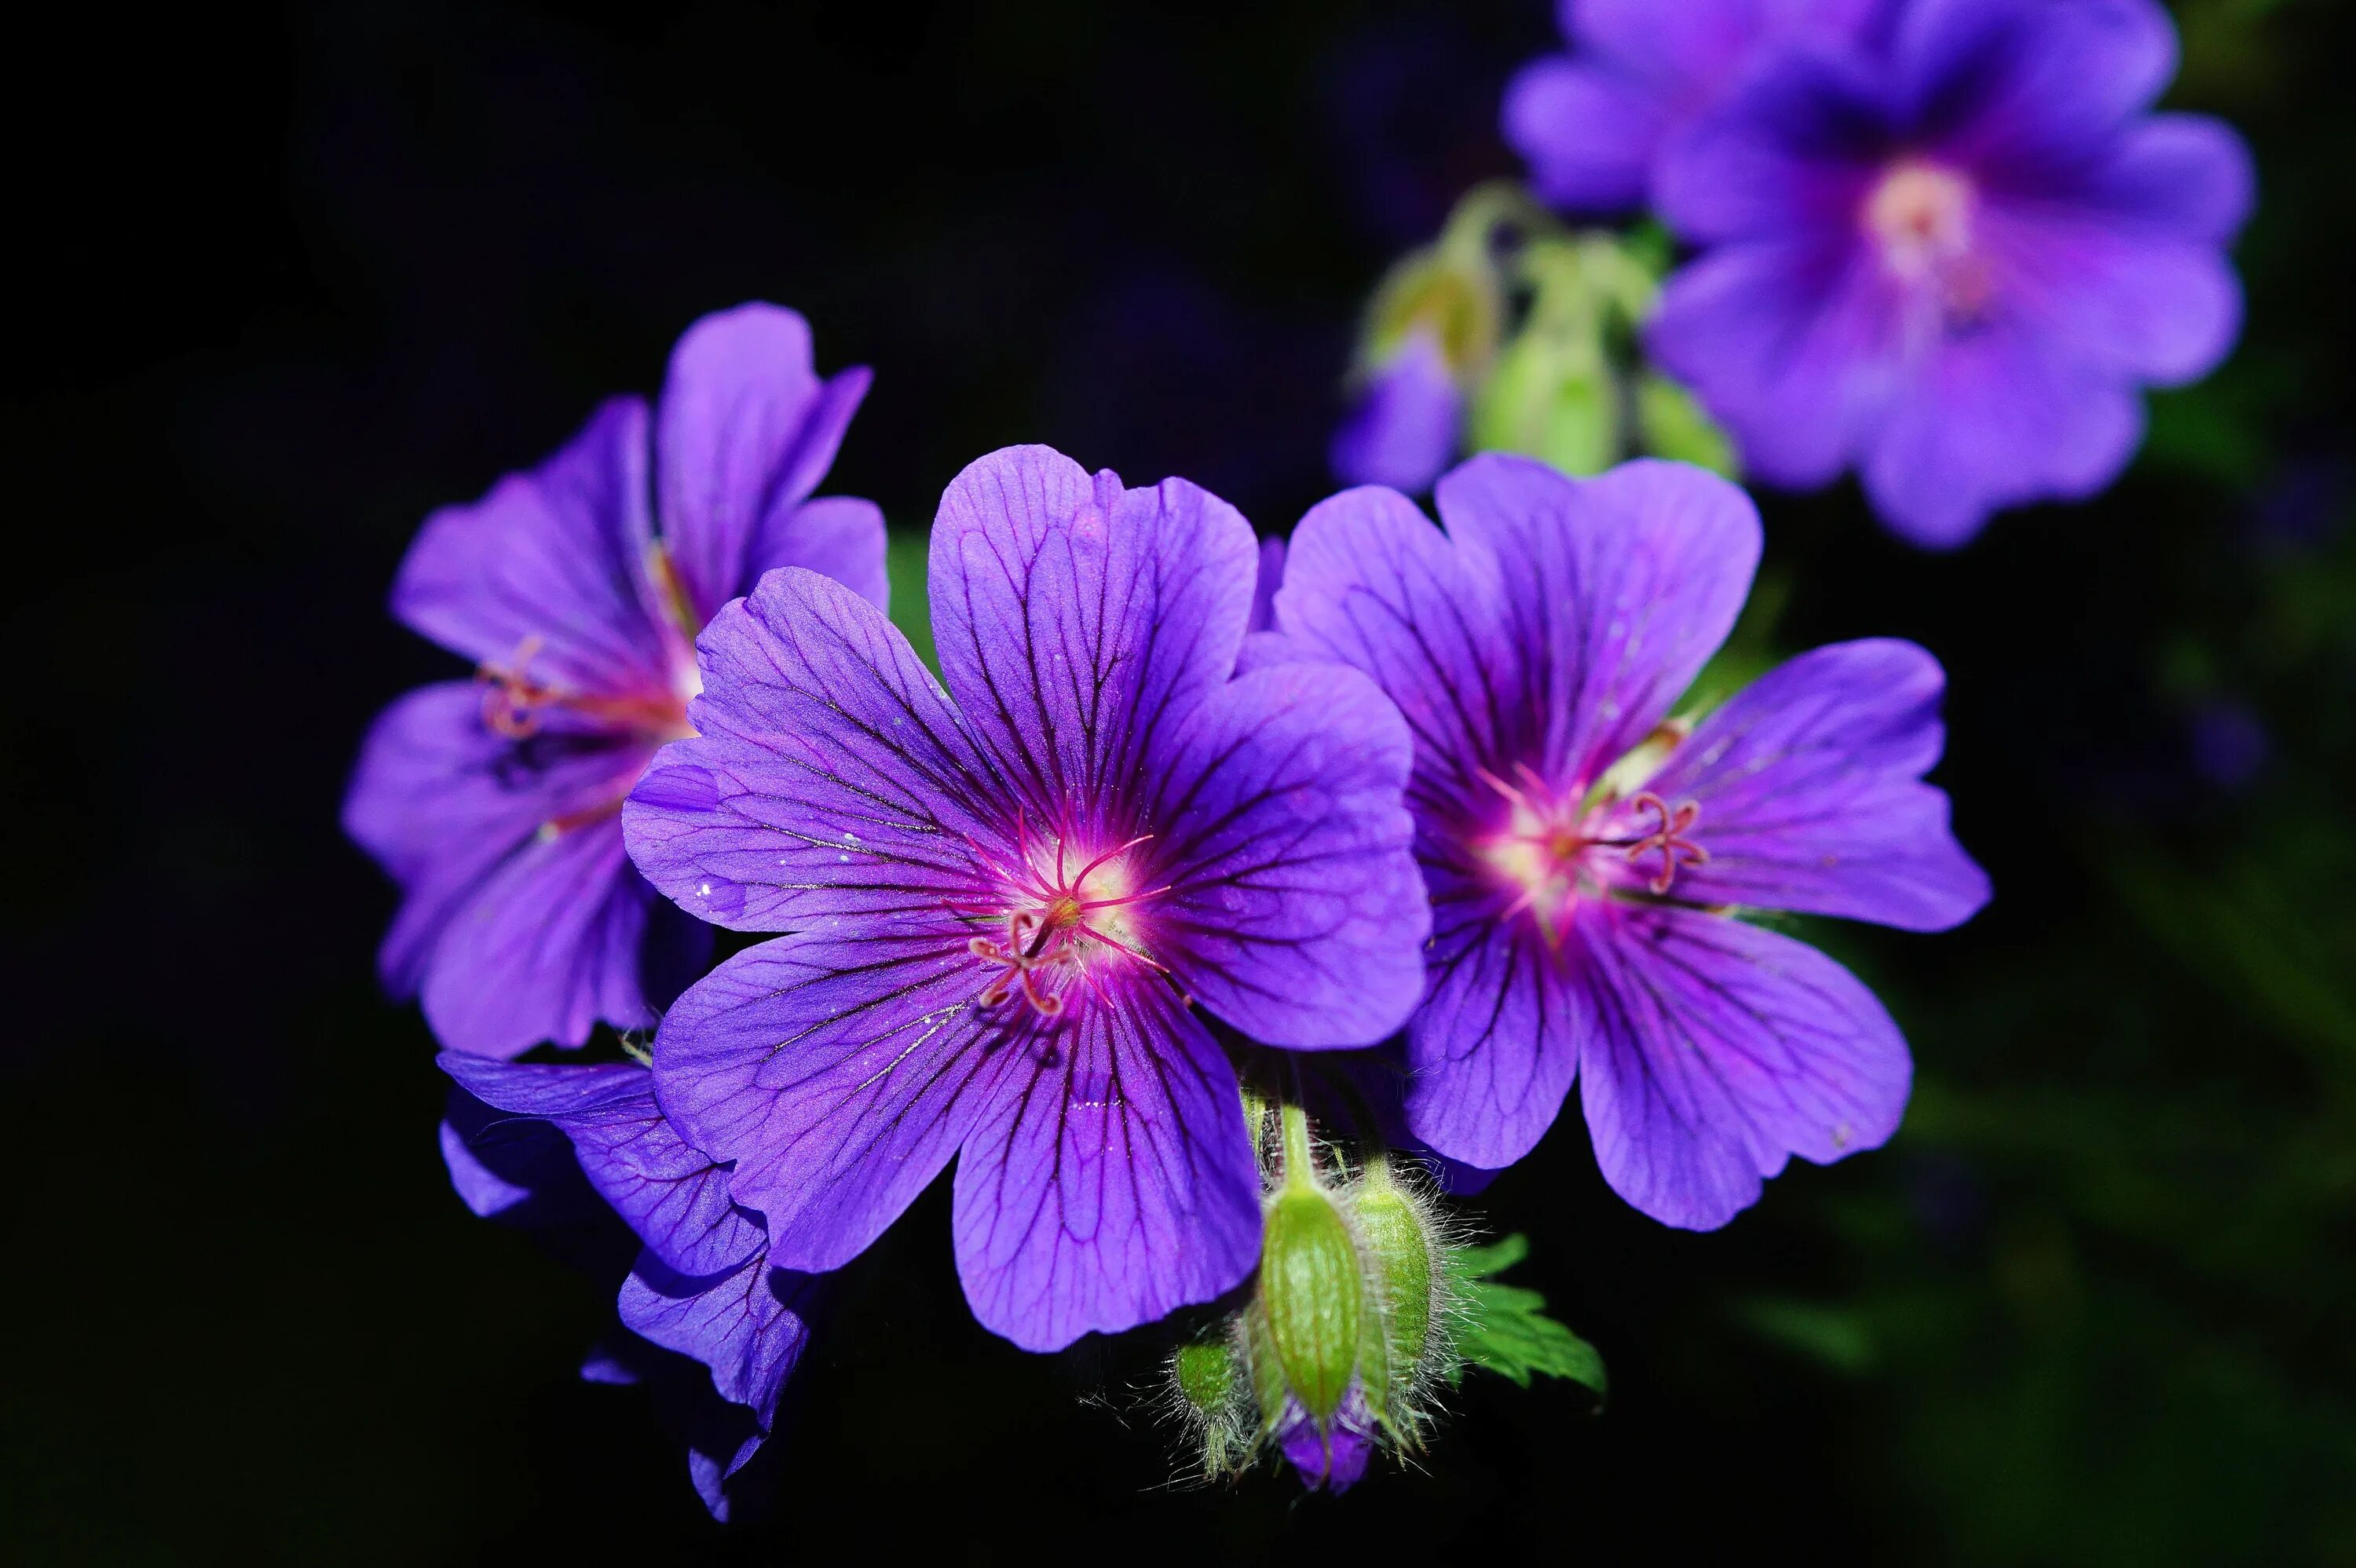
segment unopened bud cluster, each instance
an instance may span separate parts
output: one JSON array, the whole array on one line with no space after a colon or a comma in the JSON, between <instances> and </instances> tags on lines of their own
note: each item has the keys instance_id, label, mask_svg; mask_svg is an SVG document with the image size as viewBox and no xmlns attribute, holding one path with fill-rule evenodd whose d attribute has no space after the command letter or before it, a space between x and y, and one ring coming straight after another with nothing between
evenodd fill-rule
<instances>
[{"instance_id":1,"label":"unopened bud cluster","mask_svg":"<svg viewBox=\"0 0 2356 1568\"><path fill-rule=\"evenodd\" d=\"M1233 1476L1269 1452L1280 1452L1311 1488L1344 1490L1363 1475L1376 1446L1415 1450L1432 1415L1432 1392L1456 1370L1448 1328L1452 1307L1443 1221L1417 1173L1382 1152L1353 1163L1333 1154L1322 1163L1302 1111L1289 1104L1269 1112L1262 1257L1248 1303L1209 1334L1177 1349L1171 1366L1173 1386L1198 1441L1205 1476Z\"/></svg>"}]
</instances>

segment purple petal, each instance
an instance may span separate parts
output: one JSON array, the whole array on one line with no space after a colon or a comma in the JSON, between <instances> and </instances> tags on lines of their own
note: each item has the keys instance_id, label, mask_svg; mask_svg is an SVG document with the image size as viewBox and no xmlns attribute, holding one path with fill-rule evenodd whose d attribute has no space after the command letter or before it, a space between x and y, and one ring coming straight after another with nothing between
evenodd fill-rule
<instances>
[{"instance_id":1,"label":"purple petal","mask_svg":"<svg viewBox=\"0 0 2356 1568\"><path fill-rule=\"evenodd\" d=\"M452 682L419 688L390 706L370 729L342 810L345 830L380 861L409 895L380 954L384 984L397 996L411 994L453 913L476 896L486 879L530 841L541 826L615 799L645 763L645 748L565 723L560 711L541 732L521 741L498 735L482 721L482 689L472 682Z\"/></svg>"},{"instance_id":2,"label":"purple petal","mask_svg":"<svg viewBox=\"0 0 2356 1568\"><path fill-rule=\"evenodd\" d=\"M375 720L365 740L341 812L344 829L404 886L421 875L432 862L449 857L454 844L475 846L474 853L497 857L566 807L581 785L605 777L605 765L576 753L542 752L557 767L535 769L513 765L523 760L514 741L493 733L482 720L483 688L475 682L444 682L414 689L394 701Z\"/></svg>"},{"instance_id":3,"label":"purple petal","mask_svg":"<svg viewBox=\"0 0 2356 1568\"><path fill-rule=\"evenodd\" d=\"M1745 467L1779 486L1805 489L1827 485L1847 465L1884 403L1892 376L1887 347L1896 330L1891 303L1869 254L1842 235L1833 239L1729 245L1702 256L1669 277L1645 341L1655 362L1693 387L1712 413L1736 437Z\"/></svg>"},{"instance_id":4,"label":"purple petal","mask_svg":"<svg viewBox=\"0 0 2356 1568\"><path fill-rule=\"evenodd\" d=\"M983 748L1050 821L1130 787L1158 731L1175 722L1232 674L1250 612L1256 568L1254 534L1235 508L1181 479L1150 489L1125 490L1109 470L1090 478L1067 458L1042 445L998 451L969 464L945 492L933 535L928 581L937 645L947 686Z\"/></svg>"},{"instance_id":5,"label":"purple petal","mask_svg":"<svg viewBox=\"0 0 2356 1568\"><path fill-rule=\"evenodd\" d=\"M809 329L800 315L757 302L706 316L689 328L673 350L658 415L660 520L664 541L700 619L706 621L748 587L747 562L754 540L774 517L795 510L822 478L868 384L869 372L853 368L822 383L813 370Z\"/></svg>"},{"instance_id":6,"label":"purple petal","mask_svg":"<svg viewBox=\"0 0 2356 1568\"><path fill-rule=\"evenodd\" d=\"M1253 634L1269 632L1274 626L1274 598L1281 584L1287 548L1283 538L1272 536L1260 540L1252 603L1247 631Z\"/></svg>"},{"instance_id":7,"label":"purple petal","mask_svg":"<svg viewBox=\"0 0 2356 1568\"><path fill-rule=\"evenodd\" d=\"M1768 34L1821 23L1862 9L1856 0L1682 0L1665 6L1657 0L1563 0L1561 19L1568 37L1664 93L1689 100L1725 81Z\"/></svg>"},{"instance_id":8,"label":"purple petal","mask_svg":"<svg viewBox=\"0 0 2356 1568\"><path fill-rule=\"evenodd\" d=\"M2221 362L2239 334L2242 292L2231 265L2213 240L2171 235L2114 210L2038 202L2013 207L1991 199L1982 210L1981 233L2008 309L2019 313L2022 330L2050 340L2097 371L2169 386L2198 379Z\"/></svg>"},{"instance_id":9,"label":"purple petal","mask_svg":"<svg viewBox=\"0 0 2356 1568\"><path fill-rule=\"evenodd\" d=\"M1011 1052L985 1035L975 1008L977 970L960 931L909 930L903 924L852 937L811 931L773 941L734 956L684 995L665 1018L655 1051L657 1092L663 1109L691 1145L736 1164L731 1181L736 1201L765 1215L776 1263L814 1272L840 1267L867 1247L947 1163L980 1115Z\"/></svg>"},{"instance_id":10,"label":"purple petal","mask_svg":"<svg viewBox=\"0 0 2356 1568\"><path fill-rule=\"evenodd\" d=\"M1277 1443L1307 1488L1342 1494L1362 1478L1374 1450L1376 1424L1365 1404L1362 1389L1355 1382L1330 1423L1319 1424L1298 1402L1288 1400L1275 1434Z\"/></svg>"},{"instance_id":11,"label":"purple petal","mask_svg":"<svg viewBox=\"0 0 2356 1568\"><path fill-rule=\"evenodd\" d=\"M604 1226L605 1207L584 1179L569 1143L552 1127L543 1121L521 1120L498 1113L454 1084L447 1097L438 1139L454 1190L476 1216L529 1228Z\"/></svg>"},{"instance_id":12,"label":"purple petal","mask_svg":"<svg viewBox=\"0 0 2356 1568\"><path fill-rule=\"evenodd\" d=\"M761 1227L732 1204L726 1168L684 1144L656 1105L651 1072L634 1063L531 1065L492 1061L445 1051L438 1062L458 1083L489 1106L552 1123L572 1142L584 1177L664 1264L685 1275L705 1275L728 1272L766 1242Z\"/></svg>"},{"instance_id":13,"label":"purple petal","mask_svg":"<svg viewBox=\"0 0 2356 1568\"><path fill-rule=\"evenodd\" d=\"M1764 1179L1779 1173L1791 1153L1822 1164L1883 1143L1899 1125L1911 1084L1911 1064L1903 1040L1881 1005L1853 976L1810 946L1721 915L1590 901L1580 906L1579 976L1596 1020L1580 1047L1584 1110L1602 1175L1627 1202L1666 1224L1713 1230L1757 1200Z\"/></svg>"},{"instance_id":14,"label":"purple petal","mask_svg":"<svg viewBox=\"0 0 2356 1568\"><path fill-rule=\"evenodd\" d=\"M2139 443L2144 423L2140 398L2116 377L2087 367L2059 345L2015 322L1997 321L1970 335L1948 339L1910 368L1864 455L1863 482L1875 509L1896 532L1924 548L1951 548L1972 538L1996 509L2040 497L2074 498L2098 491L2117 476Z\"/></svg>"},{"instance_id":15,"label":"purple petal","mask_svg":"<svg viewBox=\"0 0 2356 1568\"><path fill-rule=\"evenodd\" d=\"M1555 206L1580 211L1611 212L1635 206L1644 199L1653 155L1667 125L1661 96L1628 77L1571 59L1543 58L1523 68L1507 85L1501 112L1501 134L1529 165L1532 187L1540 198Z\"/></svg>"},{"instance_id":16,"label":"purple petal","mask_svg":"<svg viewBox=\"0 0 2356 1568\"><path fill-rule=\"evenodd\" d=\"M1420 875L1410 849L1414 823L1400 801L1412 762L1411 741L1397 709L1363 674L1345 668L1296 663L1237 677L1194 712L1153 763L1159 864L1171 866L1172 892L1144 907L1142 917L1170 936L1173 975L1197 1001L1259 1042L1290 1048L1372 1045L1401 1026L1421 995L1421 946L1430 924Z\"/></svg>"},{"instance_id":17,"label":"purple petal","mask_svg":"<svg viewBox=\"0 0 2356 1568\"><path fill-rule=\"evenodd\" d=\"M764 1432L773 1424L779 1396L808 1340L807 1303L818 1284L809 1277L774 1269L765 1253L756 1253L726 1275L699 1277L680 1275L650 1253L643 1254L621 1289L618 1305L623 1326L656 1345L701 1361L710 1368L713 1389L726 1401L750 1408Z\"/></svg>"},{"instance_id":18,"label":"purple petal","mask_svg":"<svg viewBox=\"0 0 2356 1568\"><path fill-rule=\"evenodd\" d=\"M1894 144L1881 71L1854 50L1827 48L1776 56L1715 110L1665 140L1656 165L1654 196L1661 218L1683 238L1704 244L1740 240L1783 240L1804 230L1849 232L1869 181L1885 161Z\"/></svg>"},{"instance_id":19,"label":"purple petal","mask_svg":"<svg viewBox=\"0 0 2356 1568\"><path fill-rule=\"evenodd\" d=\"M1455 454L1463 421L1463 399L1437 341L1420 330L1410 336L1389 362L1377 370L1331 444L1330 462L1335 475L1347 484L1380 485L1416 493L1427 489Z\"/></svg>"},{"instance_id":20,"label":"purple petal","mask_svg":"<svg viewBox=\"0 0 2356 1568\"><path fill-rule=\"evenodd\" d=\"M886 526L881 508L871 501L851 496L828 496L775 511L751 542L742 588L746 593L766 571L789 566L805 568L838 581L882 611L889 610Z\"/></svg>"},{"instance_id":21,"label":"purple petal","mask_svg":"<svg viewBox=\"0 0 2356 1568\"><path fill-rule=\"evenodd\" d=\"M1974 166L2019 170L2066 165L2099 145L2152 103L2176 70L2174 27L2158 0L2078 0L2063 5L2046 0L1915 0L1899 20L1891 50L1899 104L1912 142Z\"/></svg>"},{"instance_id":22,"label":"purple petal","mask_svg":"<svg viewBox=\"0 0 2356 1568\"><path fill-rule=\"evenodd\" d=\"M1566 981L1563 955L1549 949L1526 922L1497 923L1494 896L1443 878L1435 880L1436 935L1428 998L1408 1028L1407 1120L1415 1136L1444 1157L1487 1169L1502 1168L1527 1155L1556 1120L1576 1073L1587 1015L1582 995Z\"/></svg>"},{"instance_id":23,"label":"purple petal","mask_svg":"<svg viewBox=\"0 0 2356 1568\"><path fill-rule=\"evenodd\" d=\"M934 910L967 868L966 837L982 829L972 811L994 796L955 712L903 635L852 589L813 573L788 569L767 575L748 598L723 610L698 642L706 688L690 709L699 736L665 747L624 808L625 832L639 870L690 913L734 930L773 931L847 913Z\"/></svg>"},{"instance_id":24,"label":"purple petal","mask_svg":"<svg viewBox=\"0 0 2356 1568\"><path fill-rule=\"evenodd\" d=\"M2088 193L2097 206L2121 219L2184 240L2226 244L2247 220L2255 198L2255 175L2248 145L2229 125L2207 116L2162 113L2131 129L2090 179Z\"/></svg>"},{"instance_id":25,"label":"purple petal","mask_svg":"<svg viewBox=\"0 0 2356 1568\"><path fill-rule=\"evenodd\" d=\"M392 593L392 611L405 624L455 652L481 663L508 666L530 645L532 677L567 689L610 695L669 688L663 636L649 613L644 560L652 531L647 507L647 413L643 401L626 398L606 402L575 438L534 471L506 476L477 504L441 508L428 518L402 565Z\"/></svg>"},{"instance_id":26,"label":"purple petal","mask_svg":"<svg viewBox=\"0 0 2356 1568\"><path fill-rule=\"evenodd\" d=\"M1691 800L1701 807L1692 835L1710 859L1675 874L1674 896L1697 905L1732 904L1850 917L1919 931L1946 930L1975 914L1989 897L1988 879L1954 839L1945 793L1919 781L1940 756L1944 734L1938 714L1945 679L1935 659L1913 643L1875 639L1832 645L1798 656L1763 677L1708 717L1644 786L1673 804Z\"/></svg>"},{"instance_id":27,"label":"purple petal","mask_svg":"<svg viewBox=\"0 0 2356 1568\"><path fill-rule=\"evenodd\" d=\"M1370 675L1402 712L1416 746L1419 791L1437 786L1440 799L1454 800L1477 785L1472 765L1498 752L1512 736L1498 732L1526 707L1494 623L1494 605L1502 593L1488 559L1468 560L1406 497L1387 489L1363 486L1329 498L1311 509L1294 533L1276 614L1284 636L1305 657L1343 663Z\"/></svg>"},{"instance_id":28,"label":"purple petal","mask_svg":"<svg viewBox=\"0 0 2356 1568\"><path fill-rule=\"evenodd\" d=\"M1537 698L1547 722L1541 771L1548 777L1584 785L1648 735L1727 636L1746 596L1762 544L1757 512L1742 490L1720 477L1682 464L1640 459L1589 480L1573 480L1536 460L1495 453L1478 456L1444 477L1436 493L1440 512L1459 548L1485 551L1496 561L1511 658L1543 682Z\"/></svg>"},{"instance_id":29,"label":"purple petal","mask_svg":"<svg viewBox=\"0 0 2356 1568\"><path fill-rule=\"evenodd\" d=\"M453 912L426 964L420 993L426 1019L444 1046L479 1056L511 1057L544 1040L577 1047L601 1019L621 1029L648 1027L655 1021L641 982L641 949L652 892L627 865L618 820L609 818L549 837L534 837L511 856Z\"/></svg>"},{"instance_id":30,"label":"purple petal","mask_svg":"<svg viewBox=\"0 0 2356 1568\"><path fill-rule=\"evenodd\" d=\"M1032 1350L1058 1349L1087 1331L1118 1332L1226 1293L1251 1272L1259 1249L1258 1181L1236 1078L1223 1052L1162 980L1148 974L1074 1008L1060 1027L1035 1027L1007 1046L1009 1061L987 1112L966 1142L955 1181L955 1230L959 1275L981 1325Z\"/></svg>"}]
</instances>

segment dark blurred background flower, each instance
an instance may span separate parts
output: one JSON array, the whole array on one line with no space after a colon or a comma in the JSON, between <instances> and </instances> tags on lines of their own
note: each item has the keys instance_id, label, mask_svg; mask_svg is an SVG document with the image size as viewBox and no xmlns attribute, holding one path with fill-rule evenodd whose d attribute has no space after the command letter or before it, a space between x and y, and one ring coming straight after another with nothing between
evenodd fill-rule
<instances>
[{"instance_id":1,"label":"dark blurred background flower","mask_svg":"<svg viewBox=\"0 0 2356 1568\"><path fill-rule=\"evenodd\" d=\"M1534 1244L1523 1277L1608 1359L1614 1401L1594 1420L1576 1390L1471 1381L1416 1473L1378 1472L1337 1504L1274 1482L1173 1497L1176 1463L1141 1408L1165 1345L1086 1346L1043 1363L974 1327L952 1275L942 1193L845 1278L839 1317L800 1369L768 1533L710 1526L639 1396L575 1377L611 1301L450 1194L434 1139L443 1088L422 1021L378 997L369 959L392 895L335 831L336 801L369 715L447 664L384 615L384 588L420 517L557 445L609 390L655 386L671 339L703 311L766 296L805 313L832 364L872 364L877 381L830 482L916 529L964 462L1008 441L1045 440L1139 484L1183 470L1279 531L1317 498L1359 302L1464 187L1513 164L1493 132L1501 81L1558 37L1536 0L1280 0L1232 14L1046 0L996 7L692 5L596 18L504 3L21 21L5 69L19 264L5 440L16 515L7 601L10 1029L0 1080L15 1117L0 1444L0 1556L38 1561L816 1553L848 1532L883 1557L956 1536L959 1556L1519 1553L1705 1562L1783 1549L1868 1562L2281 1564L2356 1558L2356 531L2346 527L2351 377L2350 18L2325 0L2183 0L2177 107L2225 114L2253 143L2265 197L2235 258L2250 294L2243 345L2211 381L2155 400L2150 443L2119 486L2090 505L2010 513L1961 555L1927 559L1881 536L1853 487L1767 501L1767 577L1788 586L1777 615L1739 632L1762 651L1882 634L1922 641L1954 675L1945 784L1997 901L1952 936L1811 930L1890 1001L1921 1067L1908 1124L1885 1155L1791 1173L1723 1233L1671 1232L1612 1199L1580 1138L1555 1137L1479 1200Z\"/></svg>"}]
</instances>

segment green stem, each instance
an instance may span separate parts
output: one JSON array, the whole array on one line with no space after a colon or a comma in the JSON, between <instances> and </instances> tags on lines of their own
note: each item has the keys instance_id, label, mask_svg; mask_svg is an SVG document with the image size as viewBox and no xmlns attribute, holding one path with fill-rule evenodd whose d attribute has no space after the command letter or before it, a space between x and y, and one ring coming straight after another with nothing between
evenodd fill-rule
<instances>
[{"instance_id":1,"label":"green stem","mask_svg":"<svg viewBox=\"0 0 2356 1568\"><path fill-rule=\"evenodd\" d=\"M1280 1108L1285 1181L1288 1188L1314 1187L1316 1183L1308 1118L1304 1108L1295 1095L1286 1097Z\"/></svg>"}]
</instances>

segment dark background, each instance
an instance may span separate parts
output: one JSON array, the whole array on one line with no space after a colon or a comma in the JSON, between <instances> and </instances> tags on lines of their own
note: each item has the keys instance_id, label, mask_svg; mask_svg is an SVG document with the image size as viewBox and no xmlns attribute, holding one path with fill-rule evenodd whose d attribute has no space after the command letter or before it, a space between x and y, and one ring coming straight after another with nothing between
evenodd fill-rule
<instances>
[{"instance_id":1,"label":"dark background","mask_svg":"<svg viewBox=\"0 0 2356 1568\"><path fill-rule=\"evenodd\" d=\"M2340 8L2319 0L2187 0L2181 102L2231 115L2258 148L2264 209L2240 251L2252 305L2243 350L2210 385L2159 400L2146 457L2099 503L2008 515L1964 554L1928 558L1886 540L1851 490L1766 500L1776 646L1892 633L1925 641L1954 673L1948 788L1997 901L1957 934L1812 932L1879 987L1916 1044L1921 1085L1890 1149L1787 1177L1723 1233L1669 1232L1609 1199L1573 1118L1481 1200L1483 1221L1535 1239L1521 1272L1611 1362L1612 1405L1475 1379L1431 1453L1336 1504L1269 1472L1232 1491L1164 1490L1180 1466L1143 1403L1150 1349L1026 1357L975 1328L958 1298L938 1192L852 1272L841 1317L804 1366L770 1522L724 1532L706 1521L640 1395L573 1379L610 1304L519 1234L472 1220L447 1189L433 1135L443 1088L421 1019L377 997L369 963L392 893L334 825L347 766L373 710L454 662L390 624L381 596L417 520L551 450L607 391L655 389L669 341L701 312L766 296L809 315L824 368L867 362L878 378L828 487L873 496L909 530L963 463L1003 443L1042 439L1139 483L1183 473L1281 530L1315 497L1357 301L1472 178L1511 168L1491 129L1501 80L1551 37L1537 0L1282 0L1224 13L1046 0L994 6L701 4L599 17L502 5L120 14L13 24L0 101L9 150L7 745L5 1279L0 1281L0 1559L396 1561L939 1550L954 1560L1522 1558L2215 1564L2356 1562L2356 549L2349 513L2351 54Z\"/></svg>"}]
</instances>

